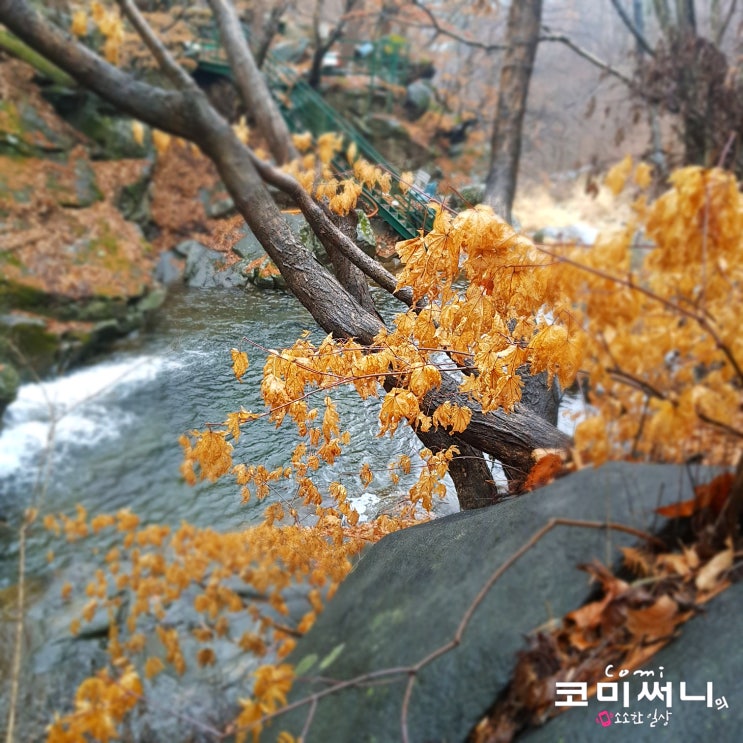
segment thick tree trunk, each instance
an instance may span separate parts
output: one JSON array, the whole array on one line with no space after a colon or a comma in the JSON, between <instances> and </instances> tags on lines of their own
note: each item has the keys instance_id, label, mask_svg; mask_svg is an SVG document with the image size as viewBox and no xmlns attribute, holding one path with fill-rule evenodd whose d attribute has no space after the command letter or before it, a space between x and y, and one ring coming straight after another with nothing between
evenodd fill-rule
<instances>
[{"instance_id":1,"label":"thick tree trunk","mask_svg":"<svg viewBox=\"0 0 743 743\"><path fill-rule=\"evenodd\" d=\"M504 497L498 490L492 478L492 472L481 451L458 439L452 437L444 431L432 429L428 432L415 431L422 444L435 453L446 449L453 445L458 446L459 452L449 463L449 474L454 483L461 510L470 510L493 505Z\"/></svg>"},{"instance_id":2,"label":"thick tree trunk","mask_svg":"<svg viewBox=\"0 0 743 743\"><path fill-rule=\"evenodd\" d=\"M498 100L491 144L491 162L485 190L485 202L491 205L498 214L508 221L512 221L512 207L515 194L522 139L522 128L531 76L539 37L542 9L542 0L520 0L511 3L507 27L508 47L505 53L500 76Z\"/></svg>"},{"instance_id":3,"label":"thick tree trunk","mask_svg":"<svg viewBox=\"0 0 743 743\"><path fill-rule=\"evenodd\" d=\"M341 284L363 308L381 319L375 306L366 274L349 259L340 248L337 240L327 240L324 246L332 263L335 275ZM357 217L353 214L342 217L338 217L332 220L341 233L350 241L350 235L356 231Z\"/></svg>"}]
</instances>

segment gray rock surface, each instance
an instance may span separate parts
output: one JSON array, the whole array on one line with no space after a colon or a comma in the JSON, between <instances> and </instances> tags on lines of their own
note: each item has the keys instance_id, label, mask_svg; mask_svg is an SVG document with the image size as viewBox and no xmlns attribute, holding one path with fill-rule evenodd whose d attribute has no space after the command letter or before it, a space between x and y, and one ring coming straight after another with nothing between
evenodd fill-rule
<instances>
[{"instance_id":1,"label":"gray rock surface","mask_svg":"<svg viewBox=\"0 0 743 743\"><path fill-rule=\"evenodd\" d=\"M420 118L429 108L433 99L433 91L429 82L424 80L417 80L408 85L406 90L405 107L410 117L414 120Z\"/></svg>"},{"instance_id":2,"label":"gray rock surface","mask_svg":"<svg viewBox=\"0 0 743 743\"><path fill-rule=\"evenodd\" d=\"M161 254L155 269L155 279L166 286L177 284L183 282L185 268L185 264L181 256L172 249Z\"/></svg>"},{"instance_id":3,"label":"gray rock surface","mask_svg":"<svg viewBox=\"0 0 743 743\"><path fill-rule=\"evenodd\" d=\"M662 526L663 519L654 514L656 506L691 496L689 474L684 467L614 463L598 469L582 471L535 492L488 509L463 513L390 535L365 553L308 635L301 640L290 659L303 676L292 691L292 701L327 687L327 679L345 680L374 671L413 664L451 640L467 608L494 571L528 541L549 519L559 517L603 522L607 519L646 530ZM501 576L475 611L459 645L420 670L407 710L410 741L462 741L509 681L517 651L524 647L524 633L581 605L589 595L588 578L575 566L598 559L610 564L618 560L618 547L634 543L635 539L621 532L559 526L552 530ZM352 686L319 700L306 741L399 741L405 676L392 683ZM701 661L708 644L691 641L687 647L684 636L664 652L690 655L683 669L689 681L727 681L733 672L729 652L718 648ZM307 718L308 706L282 718L274 728L299 734ZM571 713L577 725L588 731L584 740L598 740L594 717ZM576 740L567 717L558 724L570 726L552 735L546 727L542 740ZM736 739L732 721L737 712L719 713L716 724ZM732 707L739 695L740 683L721 688ZM706 736L685 738L676 736L674 740L707 740ZM678 661L669 656L669 668Z\"/></svg>"},{"instance_id":4,"label":"gray rock surface","mask_svg":"<svg viewBox=\"0 0 743 743\"><path fill-rule=\"evenodd\" d=\"M225 262L225 254L208 248L194 241L189 241L192 243L187 253L184 275L185 280L188 286L197 288L218 287L230 288L239 287L245 287L247 279L242 272L245 266L242 262L227 266Z\"/></svg>"}]
</instances>

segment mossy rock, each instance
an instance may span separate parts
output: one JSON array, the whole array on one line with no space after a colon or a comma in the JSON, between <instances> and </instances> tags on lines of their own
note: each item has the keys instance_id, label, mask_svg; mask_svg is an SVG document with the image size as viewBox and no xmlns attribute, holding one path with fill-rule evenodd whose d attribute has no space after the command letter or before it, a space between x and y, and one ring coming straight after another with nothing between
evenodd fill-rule
<instances>
[{"instance_id":1,"label":"mossy rock","mask_svg":"<svg viewBox=\"0 0 743 743\"><path fill-rule=\"evenodd\" d=\"M68 320L98 320L113 316L120 318L128 303L144 296L155 284L152 274L154 254L135 225L128 222L107 202L96 202L93 206L83 209L57 209L47 215L43 227L34 223L25 228L18 226L13 233L14 248L5 251L0 289L0 309L16 308L59 317Z\"/></svg>"},{"instance_id":2,"label":"mossy rock","mask_svg":"<svg viewBox=\"0 0 743 743\"><path fill-rule=\"evenodd\" d=\"M143 169L140 176L136 181L122 186L114 198L114 204L125 219L139 225L147 234L152 225L151 203L149 186L151 182L154 167L149 162Z\"/></svg>"},{"instance_id":3,"label":"mossy rock","mask_svg":"<svg viewBox=\"0 0 743 743\"><path fill-rule=\"evenodd\" d=\"M5 312L15 309L27 311L41 311L49 307L51 303L49 294L32 285L11 280L0 276L0 312ZM0 253L0 266L4 262Z\"/></svg>"},{"instance_id":4,"label":"mossy rock","mask_svg":"<svg viewBox=\"0 0 743 743\"><path fill-rule=\"evenodd\" d=\"M0 61L0 77L3 93L0 102L0 154L16 157L46 157L61 155L70 150L80 141L76 132L64 122L57 117L49 103L42 98L34 81L35 71L31 66L17 60L7 58ZM0 29L0 37L4 33Z\"/></svg>"},{"instance_id":5,"label":"mossy rock","mask_svg":"<svg viewBox=\"0 0 743 743\"><path fill-rule=\"evenodd\" d=\"M485 183L473 183L461 187L451 198L450 205L456 209L465 209L478 204L482 203L485 193Z\"/></svg>"},{"instance_id":6,"label":"mossy rock","mask_svg":"<svg viewBox=\"0 0 743 743\"><path fill-rule=\"evenodd\" d=\"M355 212L357 218L356 233L356 241L362 248L367 249L373 252L375 250L377 242L373 228L369 219L363 210L357 209Z\"/></svg>"},{"instance_id":7,"label":"mossy rock","mask_svg":"<svg viewBox=\"0 0 743 743\"><path fill-rule=\"evenodd\" d=\"M60 360L59 355L61 348L61 338L48 329L46 319L29 313L14 312L0 317L0 335L3 339L3 344L22 364L22 375L23 379L29 379L32 373L43 375L56 366Z\"/></svg>"},{"instance_id":8,"label":"mossy rock","mask_svg":"<svg viewBox=\"0 0 743 743\"><path fill-rule=\"evenodd\" d=\"M32 103L24 100L0 100L0 153L14 157L41 157L70 150L75 144L74 137L62 128L54 128L45 117L41 116Z\"/></svg>"},{"instance_id":9,"label":"mossy rock","mask_svg":"<svg viewBox=\"0 0 743 743\"><path fill-rule=\"evenodd\" d=\"M136 137L132 125L132 119L119 116L107 111L99 101L87 93L76 101L57 101L57 111L67 122L87 136L94 144L93 153L96 158L109 160L146 158L151 151L151 136L148 132L140 143Z\"/></svg>"},{"instance_id":10,"label":"mossy rock","mask_svg":"<svg viewBox=\"0 0 743 743\"><path fill-rule=\"evenodd\" d=\"M15 399L20 382L20 376L14 366L9 363L0 362L0 417L8 405Z\"/></svg>"}]
</instances>

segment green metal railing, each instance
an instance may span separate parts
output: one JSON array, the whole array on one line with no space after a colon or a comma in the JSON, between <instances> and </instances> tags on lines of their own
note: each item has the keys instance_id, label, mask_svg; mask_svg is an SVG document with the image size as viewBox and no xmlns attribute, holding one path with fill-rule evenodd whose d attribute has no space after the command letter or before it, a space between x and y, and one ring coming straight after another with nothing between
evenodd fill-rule
<instances>
[{"instance_id":1,"label":"green metal railing","mask_svg":"<svg viewBox=\"0 0 743 743\"><path fill-rule=\"evenodd\" d=\"M409 187L404 195L399 187L401 180L400 175L359 131L333 108L305 81L289 67L276 61L269 55L264 63L263 72L267 82L291 131L296 132L308 131L315 136L332 131L342 135L347 144L355 143L358 153L370 162L389 172L400 193L392 196L377 189L370 189L365 186L363 192L366 199L375 205L380 217L401 237L406 239L414 237L421 228L428 229L432 223L434 213L428 202L432 198L419 189ZM199 68L210 73L231 78L232 72L221 47L211 39L204 39L200 44L200 52L197 60ZM333 162L334 168L341 173L349 169L349 165L343 157L337 155Z\"/></svg>"}]
</instances>

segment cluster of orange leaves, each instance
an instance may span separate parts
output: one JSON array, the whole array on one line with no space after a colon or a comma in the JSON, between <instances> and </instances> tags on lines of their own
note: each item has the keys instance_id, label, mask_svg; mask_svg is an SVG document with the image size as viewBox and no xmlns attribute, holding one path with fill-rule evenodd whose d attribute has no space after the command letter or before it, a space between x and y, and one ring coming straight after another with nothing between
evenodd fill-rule
<instances>
[{"instance_id":1,"label":"cluster of orange leaves","mask_svg":"<svg viewBox=\"0 0 743 743\"><path fill-rule=\"evenodd\" d=\"M120 49L124 39L124 26L118 8L107 8L100 2L96 0L91 5L89 11L82 7L78 8L72 15L71 31L75 36L84 37L88 35L89 19L104 38L102 49L105 59L113 64L119 64Z\"/></svg>"},{"instance_id":2,"label":"cluster of orange leaves","mask_svg":"<svg viewBox=\"0 0 743 743\"><path fill-rule=\"evenodd\" d=\"M152 69L156 63L138 35L126 25L117 5L109 0L94 0L90 3L72 2L70 9L71 13L70 33L94 46L100 45L102 54L109 63L126 67ZM174 18L173 13L166 10L149 12L145 9L142 14L149 25L154 29L158 36L186 67L190 61L184 54L187 42L194 42L194 26L189 21L189 16L194 17L195 11L187 9L178 18Z\"/></svg>"},{"instance_id":3,"label":"cluster of orange leaves","mask_svg":"<svg viewBox=\"0 0 743 743\"><path fill-rule=\"evenodd\" d=\"M57 717L50 726L47 739L48 743L66 743L71 740L80 741L91 739L105 743L119 738L118 725L139 701L143 692L141 680L131 664L123 663L117 676L113 676L107 670L103 670L93 677L86 679L77 689L74 701L74 712L62 718Z\"/></svg>"},{"instance_id":4,"label":"cluster of orange leaves","mask_svg":"<svg viewBox=\"0 0 743 743\"><path fill-rule=\"evenodd\" d=\"M187 586L202 586L194 605L204 618L197 639L206 643L226 637L260 656L272 645L281 660L295 642L278 622L287 610L281 592L298 583L308 584L308 610L295 631L306 632L328 597L350 569L350 559L366 544L414 522L445 490L442 480L457 447L436 453L423 449L419 476L409 490L409 505L399 514L361 523L348 495L351 482L333 481L323 494L313 480L314 473L337 462L350 442L330 393L339 386L351 386L362 399L381 395L379 435L394 434L402 422L425 431L439 426L453 435L469 426L472 408L449 401L432 407L427 396L441 384L443 371L455 373L461 391L486 411L511 410L520 401L523 373L542 372L568 388L581 370L589 375L592 416L577 426L575 458L598 463L609 457L678 459L705 446L719 462L732 460L732 440L740 429L740 341L736 314L741 298L743 204L734 179L723 171L688 168L673 174L670 190L650 205L642 194L635 203L636 221L590 248L536 246L481 206L456 215L438 211L431 231L397 245L403 264L398 285L412 287L416 307L403 313L367 347L327 337L315 345L305 333L291 348L267 353L260 389L267 409L260 413L242 410L229 414L222 425L182 437L186 481L234 476L244 501L267 498L275 481L290 480L296 484L297 500L268 504L262 525L226 535L185 525L172 534L159 527L140 528L121 514L89 528L118 528L123 534L122 546L111 551L89 590L88 617L124 588L134 592L123 641L113 629L110 644L114 660L120 662L143 648L137 621L146 614L161 616L166 606L182 597ZM269 471L263 464L235 463L233 458L243 427L264 418L278 426L291 420L301 439L286 464ZM244 701L234 730L259 732L263 719L284 703L291 681L290 668L272 665L259 671L252 698ZM229 612L251 612L259 628L248 636L230 638ZM682 612L644 599L637 605L625 602L635 627L645 614L668 609L673 622ZM181 671L185 664L175 633L162 631L164 659ZM79 512L76 518L48 524L74 538L87 534L86 514ZM265 608L244 599L224 582L237 577L265 597ZM248 370L247 353L232 350L233 370L238 381ZM633 169L626 161L609 176L612 187L621 188ZM340 148L340 140L328 139L321 151L323 168ZM411 458L405 455L392 464L395 479L412 471ZM688 558L688 576L700 576L707 562ZM648 169L641 165L633 172L637 187L646 187ZM359 472L360 486L367 487L374 475L367 464ZM339 184L317 195L330 201L346 189ZM144 673L158 673L164 660L148 658ZM215 658L208 644L196 660L210 664ZM318 169L315 161L305 163L315 189ZM654 247L635 246L642 230ZM610 607L619 595L612 582ZM311 405L318 394L323 406ZM650 569L662 568L660 557ZM301 525L309 515L314 525Z\"/></svg>"},{"instance_id":5,"label":"cluster of orange leaves","mask_svg":"<svg viewBox=\"0 0 743 743\"><path fill-rule=\"evenodd\" d=\"M620 457L678 461L703 451L715 463L733 463L743 427L741 400L743 344L738 328L743 289L743 200L733 175L722 170L687 167L670 176L671 188L650 205L642 194L634 203L635 219L617 234L600 238L592 249L572 252L573 264L562 263L558 272L560 287L581 300L580 317L591 345L582 365L591 380L590 402L597 414L584 422L576 430L576 446L595 461ZM624 160L609 177L615 191L623 187L632 166ZM647 168L638 164L634 178L643 187L647 182Z\"/></svg>"},{"instance_id":6,"label":"cluster of orange leaves","mask_svg":"<svg viewBox=\"0 0 743 743\"><path fill-rule=\"evenodd\" d=\"M55 720L49 730L49 742L80 740L83 733L103 742L117 737L117 725L142 697L141 677L152 678L169 666L181 675L193 661L202 667L216 662L215 643L232 643L260 658L270 652L279 660L293 650L297 636L306 633L351 567L351 559L363 546L404 525L401 521L383 517L374 523L344 528L332 509L320 510L313 528L295 524L277 524L276 503L267 507L264 522L246 530L225 533L184 523L177 529L155 524L141 525L138 517L127 509L90 518L81 505L73 517L47 514L44 527L74 542L108 530L114 541L85 590L88 601L69 629L75 634L100 611L106 611L110 618L108 646L112 667L124 669L121 679L104 672L85 681L78 689L72 712ZM266 664L257 669L253 697L244 701L235 727L239 740L247 724L275 710L284 698L292 677L285 665ZM200 646L193 659L186 657L177 629L155 626L161 649L157 654L146 640L149 627L179 603L189 602L202 619L190 632ZM301 585L306 587L307 612L291 627L284 591ZM249 615L254 627L238 634L232 630L232 617ZM62 587L62 598L70 600L74 588L68 583Z\"/></svg>"},{"instance_id":7,"label":"cluster of orange leaves","mask_svg":"<svg viewBox=\"0 0 743 743\"><path fill-rule=\"evenodd\" d=\"M342 216L355 209L364 187L377 190L389 196L395 189L403 194L407 189L405 177L401 182L394 181L390 173L360 157L355 143L351 142L344 150L344 138L333 132L323 133L315 139L309 132L293 135L293 141L301 156L284 166L284 170L295 178L315 199L325 202L331 211ZM351 170L339 170L335 169L342 152Z\"/></svg>"}]
</instances>

